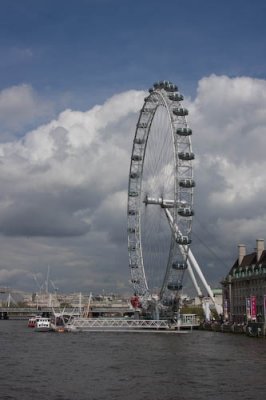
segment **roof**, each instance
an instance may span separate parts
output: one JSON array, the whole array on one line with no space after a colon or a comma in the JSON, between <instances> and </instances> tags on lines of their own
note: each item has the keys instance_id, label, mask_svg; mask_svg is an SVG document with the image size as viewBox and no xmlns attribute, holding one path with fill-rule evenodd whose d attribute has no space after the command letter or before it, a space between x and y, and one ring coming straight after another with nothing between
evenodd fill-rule
<instances>
[{"instance_id":1,"label":"roof","mask_svg":"<svg viewBox=\"0 0 266 400\"><path fill-rule=\"evenodd\" d=\"M256 252L254 252L252 253L247 255L243 257L243 259L240 265L240 267L246 267L257 263L257 256Z\"/></svg>"},{"instance_id":2,"label":"roof","mask_svg":"<svg viewBox=\"0 0 266 400\"><path fill-rule=\"evenodd\" d=\"M253 252L244 256L240 266L238 264L238 258L236 259L227 276L232 274L234 270L245 267L248 267L252 265L259 266L257 265L262 264L266 265L266 250L263 250L263 251L259 260L257 262L257 253L255 252Z\"/></svg>"},{"instance_id":3,"label":"roof","mask_svg":"<svg viewBox=\"0 0 266 400\"><path fill-rule=\"evenodd\" d=\"M259 261L260 264L264 264L265 266L266 262L266 251L265 249L262 253L262 254Z\"/></svg>"}]
</instances>

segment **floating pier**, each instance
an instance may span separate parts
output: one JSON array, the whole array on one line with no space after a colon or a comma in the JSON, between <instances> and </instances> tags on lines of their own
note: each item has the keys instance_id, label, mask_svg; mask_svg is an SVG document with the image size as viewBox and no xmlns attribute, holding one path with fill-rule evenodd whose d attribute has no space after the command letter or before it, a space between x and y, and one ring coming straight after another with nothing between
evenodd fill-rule
<instances>
[{"instance_id":1,"label":"floating pier","mask_svg":"<svg viewBox=\"0 0 266 400\"><path fill-rule=\"evenodd\" d=\"M108 331L139 332L173 332L175 333L183 331L188 331L199 326L197 319L192 315L183 315L181 319L177 322L171 322L168 320L160 320L130 319L122 318L124 319L106 318L89 318L75 317L68 322L65 326L67 330L72 332L81 331Z\"/></svg>"}]
</instances>

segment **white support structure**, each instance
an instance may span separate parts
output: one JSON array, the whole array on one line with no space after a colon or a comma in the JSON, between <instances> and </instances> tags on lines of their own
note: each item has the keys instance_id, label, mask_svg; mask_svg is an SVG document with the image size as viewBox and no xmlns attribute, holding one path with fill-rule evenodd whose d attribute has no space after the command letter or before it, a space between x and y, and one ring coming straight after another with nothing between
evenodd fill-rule
<instances>
[{"instance_id":1,"label":"white support structure","mask_svg":"<svg viewBox=\"0 0 266 400\"><path fill-rule=\"evenodd\" d=\"M197 282L194 272L192 268L194 269L201 281L203 285L206 290L208 295L213 303L218 314L222 314L222 307L216 303L213 293L204 276L199 265L194 256L191 249L187 249L187 246L181 245L179 244L180 249L182 254L188 254L188 270L191 277L196 290L199 296L202 296L202 293ZM174 224L172 215L167 207L165 207L165 212L171 228L176 238L180 236L181 234L177 226Z\"/></svg>"},{"instance_id":2,"label":"white support structure","mask_svg":"<svg viewBox=\"0 0 266 400\"><path fill-rule=\"evenodd\" d=\"M222 314L222 307L216 303L213 293L204 276L199 265L194 256L191 250L189 248L188 257L198 275L204 286L210 298L213 303L218 314Z\"/></svg>"},{"instance_id":3,"label":"white support structure","mask_svg":"<svg viewBox=\"0 0 266 400\"><path fill-rule=\"evenodd\" d=\"M198 284L193 270L191 264L189 260L187 261L188 267L188 271L191 278L193 284L196 290L197 294L200 297L198 298L202 298L203 295L199 285Z\"/></svg>"}]
</instances>

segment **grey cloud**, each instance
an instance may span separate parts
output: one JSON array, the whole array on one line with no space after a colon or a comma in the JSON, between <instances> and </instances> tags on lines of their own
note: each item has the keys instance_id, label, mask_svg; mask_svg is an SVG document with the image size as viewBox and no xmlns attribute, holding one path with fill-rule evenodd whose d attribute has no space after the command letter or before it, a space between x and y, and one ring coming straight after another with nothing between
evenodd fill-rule
<instances>
[{"instance_id":1,"label":"grey cloud","mask_svg":"<svg viewBox=\"0 0 266 400\"><path fill-rule=\"evenodd\" d=\"M228 271L237 256L237 244L243 242L247 244L254 243L257 237L265 237L266 232L258 224L258 219L264 220L266 212L265 201L266 184L263 172L265 166L264 155L266 140L264 133L266 122L265 114L266 102L265 90L266 86L266 81L243 77L232 79L213 75L202 80L199 85L197 98L188 105L190 112L189 121L193 129L193 149L196 154L195 177L197 184L195 191L195 216L193 226L193 237L192 248L205 273L210 280L218 283Z\"/></svg>"},{"instance_id":2,"label":"grey cloud","mask_svg":"<svg viewBox=\"0 0 266 400\"><path fill-rule=\"evenodd\" d=\"M23 206L15 204L7 208L4 215L0 217L0 229L3 234L9 236L24 236L28 237L33 236L52 236L56 237L73 236L78 236L86 234L90 228L85 222L61 209L60 205L55 206L54 204L50 204L50 208L47 203L41 204L33 204L23 205Z\"/></svg>"},{"instance_id":3,"label":"grey cloud","mask_svg":"<svg viewBox=\"0 0 266 400\"><path fill-rule=\"evenodd\" d=\"M0 117L1 121L0 132L6 129L10 132L16 132L21 131L24 126L40 121L44 117L52 116L53 110L53 106L51 101L48 101L40 97L29 84L22 84L20 85L7 88L0 91Z\"/></svg>"},{"instance_id":4,"label":"grey cloud","mask_svg":"<svg viewBox=\"0 0 266 400\"><path fill-rule=\"evenodd\" d=\"M128 267L126 217L127 185L131 148L139 110L143 104L144 93L135 91L121 94L86 112L65 111L55 120L28 133L22 141L15 141L0 147L1 162L0 175L1 184L0 207L0 247L3 269L10 271L21 268L33 272L42 270L50 262L58 287L67 290L116 290L118 283L123 290L128 290L129 272ZM254 245L257 236L264 237L265 233L266 209L264 203L266 187L264 152L266 141L264 133L266 122L265 81L246 78L231 79L227 77L212 76L203 79L199 84L197 98L186 101L190 113L187 119L193 129L192 143L196 158L194 170L196 182L194 201L195 217L193 224L192 249L211 285L217 285L234 262L238 242Z\"/></svg>"}]
</instances>

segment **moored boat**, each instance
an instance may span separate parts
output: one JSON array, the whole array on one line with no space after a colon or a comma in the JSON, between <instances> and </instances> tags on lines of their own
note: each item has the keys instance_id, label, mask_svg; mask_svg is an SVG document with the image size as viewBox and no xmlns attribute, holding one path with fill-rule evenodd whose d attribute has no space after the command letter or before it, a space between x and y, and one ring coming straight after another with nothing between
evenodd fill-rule
<instances>
[{"instance_id":1,"label":"moored boat","mask_svg":"<svg viewBox=\"0 0 266 400\"><path fill-rule=\"evenodd\" d=\"M30 328L34 328L36 327L36 323L37 319L41 318L43 317L39 316L33 315L34 316L30 316L28 322L28 327Z\"/></svg>"},{"instance_id":2,"label":"moored boat","mask_svg":"<svg viewBox=\"0 0 266 400\"><path fill-rule=\"evenodd\" d=\"M51 331L51 327L50 318L42 317L37 317L36 320L35 331L42 332L46 332Z\"/></svg>"},{"instance_id":3,"label":"moored boat","mask_svg":"<svg viewBox=\"0 0 266 400\"><path fill-rule=\"evenodd\" d=\"M36 317L34 316L32 317L30 317L28 321L28 327L33 328L35 327L36 323Z\"/></svg>"},{"instance_id":4,"label":"moored boat","mask_svg":"<svg viewBox=\"0 0 266 400\"><path fill-rule=\"evenodd\" d=\"M62 333L67 331L66 328L66 323L64 315L64 313L58 313L54 312L53 317L52 315L50 323L51 327L51 330L55 332Z\"/></svg>"}]
</instances>

